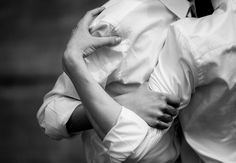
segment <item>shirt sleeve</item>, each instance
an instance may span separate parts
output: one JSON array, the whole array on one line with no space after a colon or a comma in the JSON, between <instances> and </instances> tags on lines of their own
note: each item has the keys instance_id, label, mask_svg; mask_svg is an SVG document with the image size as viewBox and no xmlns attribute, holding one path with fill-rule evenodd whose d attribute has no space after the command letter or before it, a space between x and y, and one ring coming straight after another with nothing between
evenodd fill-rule
<instances>
[{"instance_id":1,"label":"shirt sleeve","mask_svg":"<svg viewBox=\"0 0 236 163\"><path fill-rule=\"evenodd\" d=\"M38 121L40 125L48 136L54 139L66 138L70 136L66 129L66 124L74 110L81 102L79 97L75 89L73 84L68 76L64 72L58 79L53 89L45 96L44 101L37 114ZM106 81L108 77L119 65L125 54L123 46L126 46L121 42L120 44L112 47L104 47L100 49L94 54L90 56L86 59L86 63L90 72L95 79L100 85L104 87L106 85ZM107 22L102 20L97 20L95 19L90 28L90 32L95 36L99 37L102 36L119 35L118 29L115 29L114 26Z\"/></svg>"},{"instance_id":2,"label":"shirt sleeve","mask_svg":"<svg viewBox=\"0 0 236 163\"><path fill-rule=\"evenodd\" d=\"M69 135L66 129L66 124L74 110L81 103L78 96L73 84L69 78L64 72L57 80L54 87L50 92L45 95L44 100L42 105L37 113L37 118L40 126L44 129L45 133L45 134L54 139L58 140L64 138L69 137Z\"/></svg>"},{"instance_id":3,"label":"shirt sleeve","mask_svg":"<svg viewBox=\"0 0 236 163\"><path fill-rule=\"evenodd\" d=\"M229 4L228 9L223 7L217 10L212 15L197 19L191 18L183 19L171 25L168 34L165 44L159 58L159 62L151 76L149 84L154 91L170 94L181 98L181 108L184 108L189 102L192 94L196 88L210 83L217 80L221 80L226 82L230 88L233 84L233 77L235 70L235 55L233 55L235 50L235 25L232 23L235 22L235 14L232 10L231 6Z\"/></svg>"},{"instance_id":4,"label":"shirt sleeve","mask_svg":"<svg viewBox=\"0 0 236 163\"><path fill-rule=\"evenodd\" d=\"M125 161L127 158L134 154L137 149L142 144L146 145L146 143L141 143L146 140L147 140L148 134L150 129L151 129L144 120L143 120L133 112L130 110L122 106L122 110L117 121L117 122L104 138L103 141L104 144L108 150L108 153L111 159L111 162L117 163ZM155 134L156 138L158 139L158 134ZM138 157L133 159L136 159L142 156L138 155L140 156L135 156ZM159 130L159 134L161 135L162 134ZM143 146L139 148L145 148ZM139 153L143 154L142 153L143 151ZM149 141L151 141L150 138Z\"/></svg>"},{"instance_id":5,"label":"shirt sleeve","mask_svg":"<svg viewBox=\"0 0 236 163\"><path fill-rule=\"evenodd\" d=\"M179 146L178 141L176 137L175 131L175 127L173 126L168 130L158 130L149 126L145 121L136 114L130 110L122 106L122 110L116 124L107 134L102 141L107 149L107 152L110 157L111 162L118 163L126 161L137 162L142 161L140 162L145 162L145 160L154 160L157 162L162 162L164 163L169 162L173 162L178 157L179 153Z\"/></svg>"}]
</instances>

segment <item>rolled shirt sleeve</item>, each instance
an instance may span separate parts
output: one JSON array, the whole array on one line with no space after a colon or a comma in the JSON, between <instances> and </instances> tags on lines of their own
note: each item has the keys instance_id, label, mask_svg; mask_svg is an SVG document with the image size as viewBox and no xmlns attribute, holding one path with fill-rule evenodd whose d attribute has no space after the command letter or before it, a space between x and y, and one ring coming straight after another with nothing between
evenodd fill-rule
<instances>
[{"instance_id":1,"label":"rolled shirt sleeve","mask_svg":"<svg viewBox=\"0 0 236 163\"><path fill-rule=\"evenodd\" d=\"M175 133L175 127L173 126L167 131L158 130L149 126L145 121L136 114L130 110L122 106L122 110L116 123L103 139L103 143L107 149L107 152L110 158L110 162L119 163L126 161L129 162L146 162L148 163L154 161L162 163L172 162L178 158L179 152L179 146L178 139Z\"/></svg>"},{"instance_id":2,"label":"rolled shirt sleeve","mask_svg":"<svg viewBox=\"0 0 236 163\"><path fill-rule=\"evenodd\" d=\"M58 140L66 137L70 137L66 129L66 124L75 108L79 105L81 104L81 103L73 85L71 81L68 76L64 73L62 74L61 74L56 83L54 87L49 93L45 95L43 104L42 105L37 113L37 118L40 125L44 130L46 135L54 139L58 139Z\"/></svg>"},{"instance_id":3,"label":"rolled shirt sleeve","mask_svg":"<svg viewBox=\"0 0 236 163\"><path fill-rule=\"evenodd\" d=\"M109 156L110 156L111 160L111 162L116 162L116 163L125 161L134 151L141 143L147 135L149 127L145 121L144 121L138 116L134 113L128 109L122 106L122 110L117 121L117 122L104 138L103 141L104 145L107 147Z\"/></svg>"},{"instance_id":4,"label":"rolled shirt sleeve","mask_svg":"<svg viewBox=\"0 0 236 163\"><path fill-rule=\"evenodd\" d=\"M70 136L67 131L66 124L74 110L77 106L81 104L80 99L75 89L73 84L68 76L64 72L58 79L53 89L44 97L44 101L37 114L38 121L40 125L48 136L54 139L60 139L65 138ZM111 47L105 47L98 50L95 54L91 55L86 59L86 63L90 72L95 79L100 85L104 87L110 74L118 67L126 53L127 46L126 46L125 40L118 45ZM93 35L98 37L103 36L119 35L119 31L111 24L101 19L95 19L93 23L91 24L90 31Z\"/></svg>"}]
</instances>

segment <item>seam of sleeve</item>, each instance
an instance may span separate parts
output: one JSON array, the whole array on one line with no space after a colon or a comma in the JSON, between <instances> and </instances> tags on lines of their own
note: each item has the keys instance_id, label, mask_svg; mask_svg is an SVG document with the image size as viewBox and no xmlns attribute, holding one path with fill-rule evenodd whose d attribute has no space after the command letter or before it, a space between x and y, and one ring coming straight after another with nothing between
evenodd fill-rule
<instances>
[{"instance_id":1,"label":"seam of sleeve","mask_svg":"<svg viewBox=\"0 0 236 163\"><path fill-rule=\"evenodd\" d=\"M203 53L202 54L198 52L198 48L184 33L186 33L179 28L178 29L179 37L182 37L182 40L185 40L183 41L181 41L182 46L185 47L186 47L187 44L189 48L192 55L194 59L195 64L197 69L197 82L195 86L198 86L204 83L204 82L207 78L207 75L208 71L203 69L202 65L202 61L204 61L204 57L208 55L214 51L217 51L218 49L222 49L223 47L231 45L236 44L236 41L227 42L216 47L212 48L207 51ZM186 45L183 44L185 43Z\"/></svg>"}]
</instances>

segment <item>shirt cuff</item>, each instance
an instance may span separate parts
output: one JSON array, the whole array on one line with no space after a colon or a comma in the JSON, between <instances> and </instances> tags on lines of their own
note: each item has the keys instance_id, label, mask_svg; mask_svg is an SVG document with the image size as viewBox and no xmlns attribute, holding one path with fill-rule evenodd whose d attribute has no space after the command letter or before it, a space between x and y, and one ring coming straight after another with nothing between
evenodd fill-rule
<instances>
[{"instance_id":1,"label":"shirt cuff","mask_svg":"<svg viewBox=\"0 0 236 163\"><path fill-rule=\"evenodd\" d=\"M117 121L117 122L114 126L107 134L104 138L103 141L104 145L107 147L109 155L114 162L121 161L121 162L126 160L142 142L145 138L147 134L150 127L147 124L147 123L136 114L130 110L125 108L126 107L122 107L122 109Z\"/></svg>"},{"instance_id":2,"label":"shirt cuff","mask_svg":"<svg viewBox=\"0 0 236 163\"><path fill-rule=\"evenodd\" d=\"M66 124L68 121L73 112L78 105L81 104L79 101L73 99L67 98L62 98L53 101L46 106L44 116L45 116L43 121L42 124L40 124L44 129L45 127L45 134L54 139L59 139L71 137L67 131Z\"/></svg>"}]
</instances>

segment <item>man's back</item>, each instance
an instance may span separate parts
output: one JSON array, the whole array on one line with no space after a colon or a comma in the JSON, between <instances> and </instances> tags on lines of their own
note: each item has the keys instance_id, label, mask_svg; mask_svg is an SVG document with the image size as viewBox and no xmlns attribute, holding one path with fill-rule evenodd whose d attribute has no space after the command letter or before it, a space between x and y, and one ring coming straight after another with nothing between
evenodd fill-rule
<instances>
[{"instance_id":1,"label":"man's back","mask_svg":"<svg viewBox=\"0 0 236 163\"><path fill-rule=\"evenodd\" d=\"M235 46L236 42L235 35L236 35L235 28L236 5L235 0L212 0L215 11L213 15L208 17L203 18L197 21L185 29L190 33L191 40L198 49L196 52L202 54L200 62L205 65L206 71L202 73L209 74L204 80L208 81L207 85L197 88L191 99L190 104L180 112L180 120L186 140L194 150L198 153L202 160L206 163L214 162L235 163L236 161L236 110L235 112L236 106L236 57ZM207 62L212 64L206 64Z\"/></svg>"}]
</instances>

